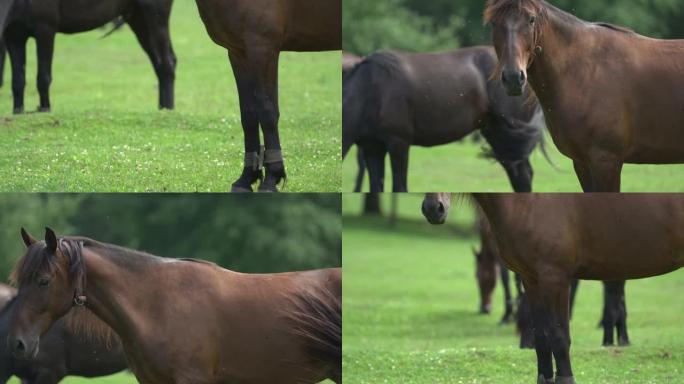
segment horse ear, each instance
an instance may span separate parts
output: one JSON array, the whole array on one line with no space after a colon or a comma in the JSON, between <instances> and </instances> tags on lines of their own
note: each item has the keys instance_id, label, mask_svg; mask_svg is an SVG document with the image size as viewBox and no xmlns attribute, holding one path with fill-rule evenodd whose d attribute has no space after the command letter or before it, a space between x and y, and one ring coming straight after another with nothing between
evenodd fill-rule
<instances>
[{"instance_id":1,"label":"horse ear","mask_svg":"<svg viewBox=\"0 0 684 384\"><path fill-rule=\"evenodd\" d=\"M28 247L35 243L36 241L22 226L21 231L21 235L26 247Z\"/></svg>"},{"instance_id":2,"label":"horse ear","mask_svg":"<svg viewBox=\"0 0 684 384\"><path fill-rule=\"evenodd\" d=\"M51 253L55 253L57 249L57 240L56 236L54 232L51 228L47 227L46 228L45 237L45 241L48 248L51 252Z\"/></svg>"}]
</instances>

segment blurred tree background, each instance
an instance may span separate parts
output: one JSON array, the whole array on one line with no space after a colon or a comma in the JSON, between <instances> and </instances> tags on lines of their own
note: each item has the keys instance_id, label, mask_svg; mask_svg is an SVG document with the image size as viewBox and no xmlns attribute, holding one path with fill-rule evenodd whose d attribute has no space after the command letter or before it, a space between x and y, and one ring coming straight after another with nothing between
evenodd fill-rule
<instances>
[{"instance_id":1,"label":"blurred tree background","mask_svg":"<svg viewBox=\"0 0 684 384\"><path fill-rule=\"evenodd\" d=\"M5 281L12 267L23 254L24 248L19 232L22 225L37 239L43 239L45 226L50 226L60 235L82 235L96 240L141 250L164 257L190 257L213 261L227 268L243 272L275 272L341 266L341 202L338 194L285 194L276 196L260 195L247 196L220 194L194 195L75 194L0 194L0 281Z\"/></svg>"},{"instance_id":2,"label":"blurred tree background","mask_svg":"<svg viewBox=\"0 0 684 384\"><path fill-rule=\"evenodd\" d=\"M449 49L480 44L489 44L489 29L481 24L485 0L343 0L343 45L345 50L363 56L380 49L393 49L405 51L429 51ZM684 1L677 0L551 0L550 3L560 8L588 21L604 21L628 27L639 33L652 37L669 38L684 38Z\"/></svg>"}]
</instances>

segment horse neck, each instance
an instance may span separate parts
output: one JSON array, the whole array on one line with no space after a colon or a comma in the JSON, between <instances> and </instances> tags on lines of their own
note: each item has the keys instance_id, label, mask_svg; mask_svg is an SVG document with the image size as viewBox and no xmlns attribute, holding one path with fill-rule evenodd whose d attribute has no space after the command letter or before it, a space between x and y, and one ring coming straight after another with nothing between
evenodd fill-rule
<instances>
[{"instance_id":1,"label":"horse neck","mask_svg":"<svg viewBox=\"0 0 684 384\"><path fill-rule=\"evenodd\" d=\"M588 32L585 22L548 4L544 21L537 45L543 49L534 59L528 71L529 79L531 85L542 104L555 94L555 89L559 86L559 82L565 72L565 68L573 63L578 56L576 45L585 43L586 36Z\"/></svg>"},{"instance_id":2,"label":"horse neck","mask_svg":"<svg viewBox=\"0 0 684 384\"><path fill-rule=\"evenodd\" d=\"M87 276L85 291L86 297L86 307L114 330L118 334L123 337L128 328L132 314L135 309L136 293L145 291L138 286L150 275L145 273L144 268L128 268L119 263L113 261L110 256L98 253L96 249L85 247L83 254Z\"/></svg>"}]
</instances>

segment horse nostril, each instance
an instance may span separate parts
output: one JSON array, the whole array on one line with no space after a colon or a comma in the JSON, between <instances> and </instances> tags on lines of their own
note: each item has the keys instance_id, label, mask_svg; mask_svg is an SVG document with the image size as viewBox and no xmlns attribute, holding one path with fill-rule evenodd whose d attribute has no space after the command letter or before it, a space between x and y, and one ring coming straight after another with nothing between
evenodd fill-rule
<instances>
[{"instance_id":1,"label":"horse nostril","mask_svg":"<svg viewBox=\"0 0 684 384\"><path fill-rule=\"evenodd\" d=\"M15 351L18 352L24 352L25 350L25 344L20 340L16 340L15 347Z\"/></svg>"},{"instance_id":2,"label":"horse nostril","mask_svg":"<svg viewBox=\"0 0 684 384\"><path fill-rule=\"evenodd\" d=\"M438 206L438 213L440 216L444 214L445 213L445 209L444 204L440 202Z\"/></svg>"},{"instance_id":3,"label":"horse nostril","mask_svg":"<svg viewBox=\"0 0 684 384\"><path fill-rule=\"evenodd\" d=\"M501 77L503 83L506 83L507 79L506 81L506 73L507 72L503 71Z\"/></svg>"},{"instance_id":4,"label":"horse nostril","mask_svg":"<svg viewBox=\"0 0 684 384\"><path fill-rule=\"evenodd\" d=\"M525 82L526 78L525 72L521 70L519 74L520 83L523 84Z\"/></svg>"}]
</instances>

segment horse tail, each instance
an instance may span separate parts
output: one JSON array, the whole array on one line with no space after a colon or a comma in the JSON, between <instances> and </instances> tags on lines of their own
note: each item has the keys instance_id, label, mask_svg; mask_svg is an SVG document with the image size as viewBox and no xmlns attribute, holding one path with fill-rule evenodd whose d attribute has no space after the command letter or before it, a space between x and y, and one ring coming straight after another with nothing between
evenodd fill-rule
<instances>
[{"instance_id":1,"label":"horse tail","mask_svg":"<svg viewBox=\"0 0 684 384\"><path fill-rule=\"evenodd\" d=\"M104 39L108 37L120 29L126 24L126 19L122 16L120 16L115 19L111 21L111 29L103 35L100 39Z\"/></svg>"},{"instance_id":2,"label":"horse tail","mask_svg":"<svg viewBox=\"0 0 684 384\"><path fill-rule=\"evenodd\" d=\"M301 341L312 361L324 364L331 369L331 376L336 377L341 374L342 354L342 307L341 298L324 288L321 292L305 292L297 294L293 300L294 310L287 316L293 323L293 334Z\"/></svg>"}]
</instances>

